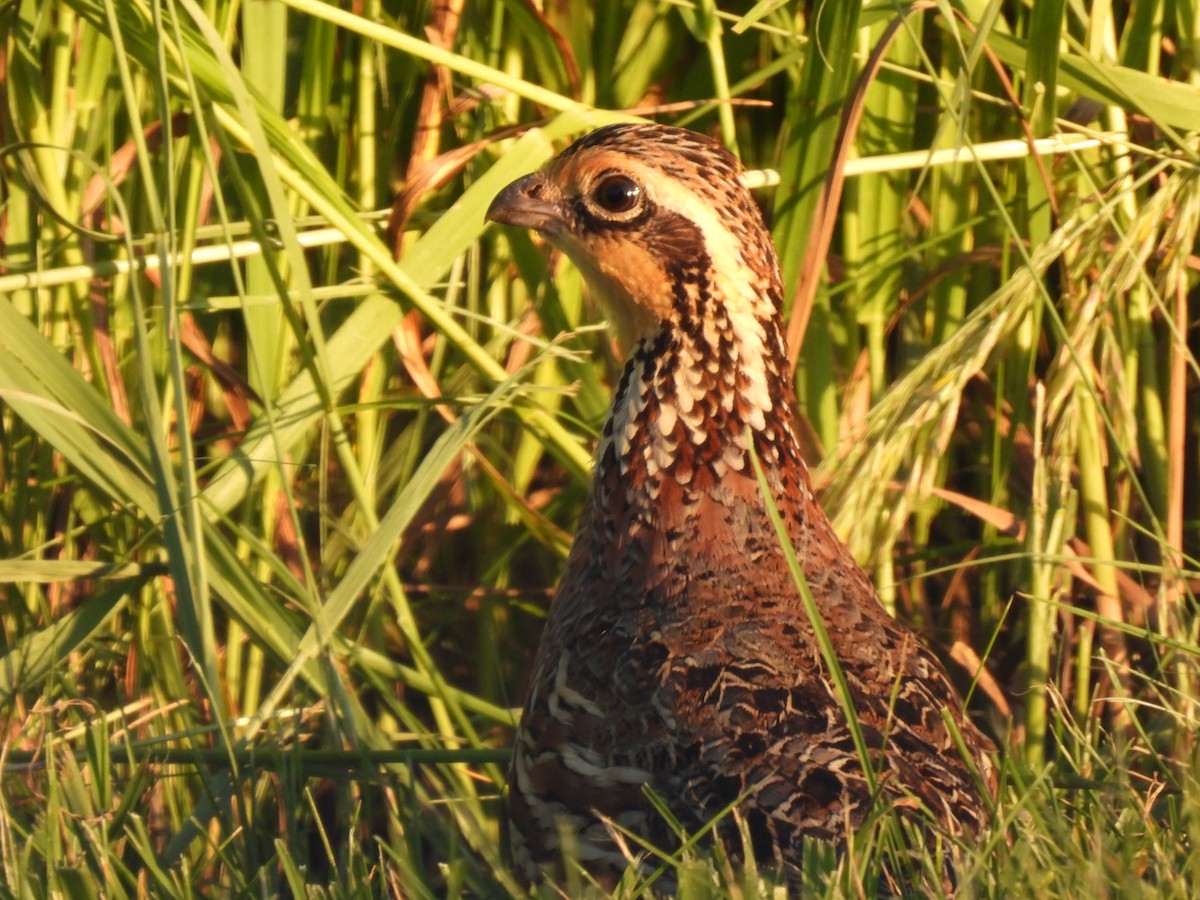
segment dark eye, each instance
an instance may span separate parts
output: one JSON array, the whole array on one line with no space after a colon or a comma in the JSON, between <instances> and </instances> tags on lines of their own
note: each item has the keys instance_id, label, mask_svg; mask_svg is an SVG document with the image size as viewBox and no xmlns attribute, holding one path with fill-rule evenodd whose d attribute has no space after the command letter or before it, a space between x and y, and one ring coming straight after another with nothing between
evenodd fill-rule
<instances>
[{"instance_id":1,"label":"dark eye","mask_svg":"<svg viewBox=\"0 0 1200 900\"><path fill-rule=\"evenodd\" d=\"M597 206L609 212L616 213L622 213L630 211L638 204L641 193L641 187L631 179L622 175L613 175L603 179L595 188L593 192L593 199Z\"/></svg>"}]
</instances>

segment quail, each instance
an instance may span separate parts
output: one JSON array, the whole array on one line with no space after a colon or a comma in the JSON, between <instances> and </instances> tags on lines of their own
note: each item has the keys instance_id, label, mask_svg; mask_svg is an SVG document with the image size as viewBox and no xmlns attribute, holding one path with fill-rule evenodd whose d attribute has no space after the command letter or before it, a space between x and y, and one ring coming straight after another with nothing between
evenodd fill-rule
<instances>
[{"instance_id":1,"label":"quail","mask_svg":"<svg viewBox=\"0 0 1200 900\"><path fill-rule=\"evenodd\" d=\"M795 395L779 317L784 292L774 246L736 158L715 140L684 129L650 124L616 124L583 136L539 171L509 184L489 206L489 220L535 230L576 264L609 316L628 355L597 450L590 494L543 633L516 738L509 777L509 837L514 867L529 882L561 869L564 852L604 885L613 885L644 842L671 850L679 841L669 817L692 832L727 811L716 832L734 844L747 832L754 857L796 869L805 838L840 842L874 810L889 806L951 836L977 832L987 822L992 745L969 720L943 666L912 632L885 611L868 576L852 558L817 502L791 419ZM862 741L856 741L756 474L760 466L850 693Z\"/></svg>"}]
</instances>

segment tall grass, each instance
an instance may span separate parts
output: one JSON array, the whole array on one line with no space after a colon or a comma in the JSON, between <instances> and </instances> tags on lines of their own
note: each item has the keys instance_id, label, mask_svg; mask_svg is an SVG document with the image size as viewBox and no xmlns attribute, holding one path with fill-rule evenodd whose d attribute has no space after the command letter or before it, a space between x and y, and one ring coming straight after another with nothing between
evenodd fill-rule
<instances>
[{"instance_id":1,"label":"tall grass","mask_svg":"<svg viewBox=\"0 0 1200 900\"><path fill-rule=\"evenodd\" d=\"M924 3L905 16L896 4L549 3L274 0L13 0L4 6L0 311L0 631L0 884L5 895L282 894L501 895L519 890L502 863L498 800L521 681L585 493L591 449L618 366L577 273L524 234L485 229L482 213L498 189L583 131L630 111L716 133L759 173L789 288L788 318L808 443L827 506L891 607L949 658L979 720L1005 748L994 834L962 849L967 892L1191 897L1200 883L1197 754L1198 368L1191 322L1198 291L1200 23L1196 4ZM843 857L814 845L804 876L819 894L869 893L886 854L872 825ZM761 888L751 875L691 851L673 865L683 894L755 895Z\"/></svg>"}]
</instances>

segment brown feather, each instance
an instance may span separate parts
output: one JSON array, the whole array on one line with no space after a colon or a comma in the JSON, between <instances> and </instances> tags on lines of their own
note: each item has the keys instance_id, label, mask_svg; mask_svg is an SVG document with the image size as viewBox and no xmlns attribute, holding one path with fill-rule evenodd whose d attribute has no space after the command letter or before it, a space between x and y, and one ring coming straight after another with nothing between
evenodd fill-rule
<instances>
[{"instance_id":1,"label":"brown feather","mask_svg":"<svg viewBox=\"0 0 1200 900\"><path fill-rule=\"evenodd\" d=\"M782 292L774 248L735 159L714 141L687 131L652 125L617 125L600 129L575 143L543 170L506 188L488 213L494 220L535 227L574 260L619 320L631 351L598 452L593 488L545 629L517 738L509 780L513 863L527 880L560 866L562 829L572 832L579 861L605 883L613 883L628 863L609 821L670 850L678 841L642 792L650 788L688 829L697 829L737 799L759 857L797 866L803 837L840 840L878 804L889 804L955 835L982 828L988 811L975 771L991 779L990 744L966 717L948 676L934 655L884 610L869 579L837 537L814 496L790 419L794 398L779 316ZM882 788L875 798L752 469L750 447L757 454L852 693L858 719ZM965 741L971 760L963 760L942 717L946 711ZM736 841L731 821L717 831Z\"/></svg>"}]
</instances>

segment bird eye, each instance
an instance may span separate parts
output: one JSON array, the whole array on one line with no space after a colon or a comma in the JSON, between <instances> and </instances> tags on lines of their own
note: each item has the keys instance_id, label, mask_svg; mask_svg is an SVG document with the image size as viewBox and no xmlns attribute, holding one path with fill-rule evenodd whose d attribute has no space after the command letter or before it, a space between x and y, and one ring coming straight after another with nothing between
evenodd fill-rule
<instances>
[{"instance_id":1,"label":"bird eye","mask_svg":"<svg viewBox=\"0 0 1200 900\"><path fill-rule=\"evenodd\" d=\"M613 175L603 179L595 188L592 195L593 199L597 206L611 213L622 213L629 212L638 204L641 194L641 187L631 179L622 175Z\"/></svg>"}]
</instances>

